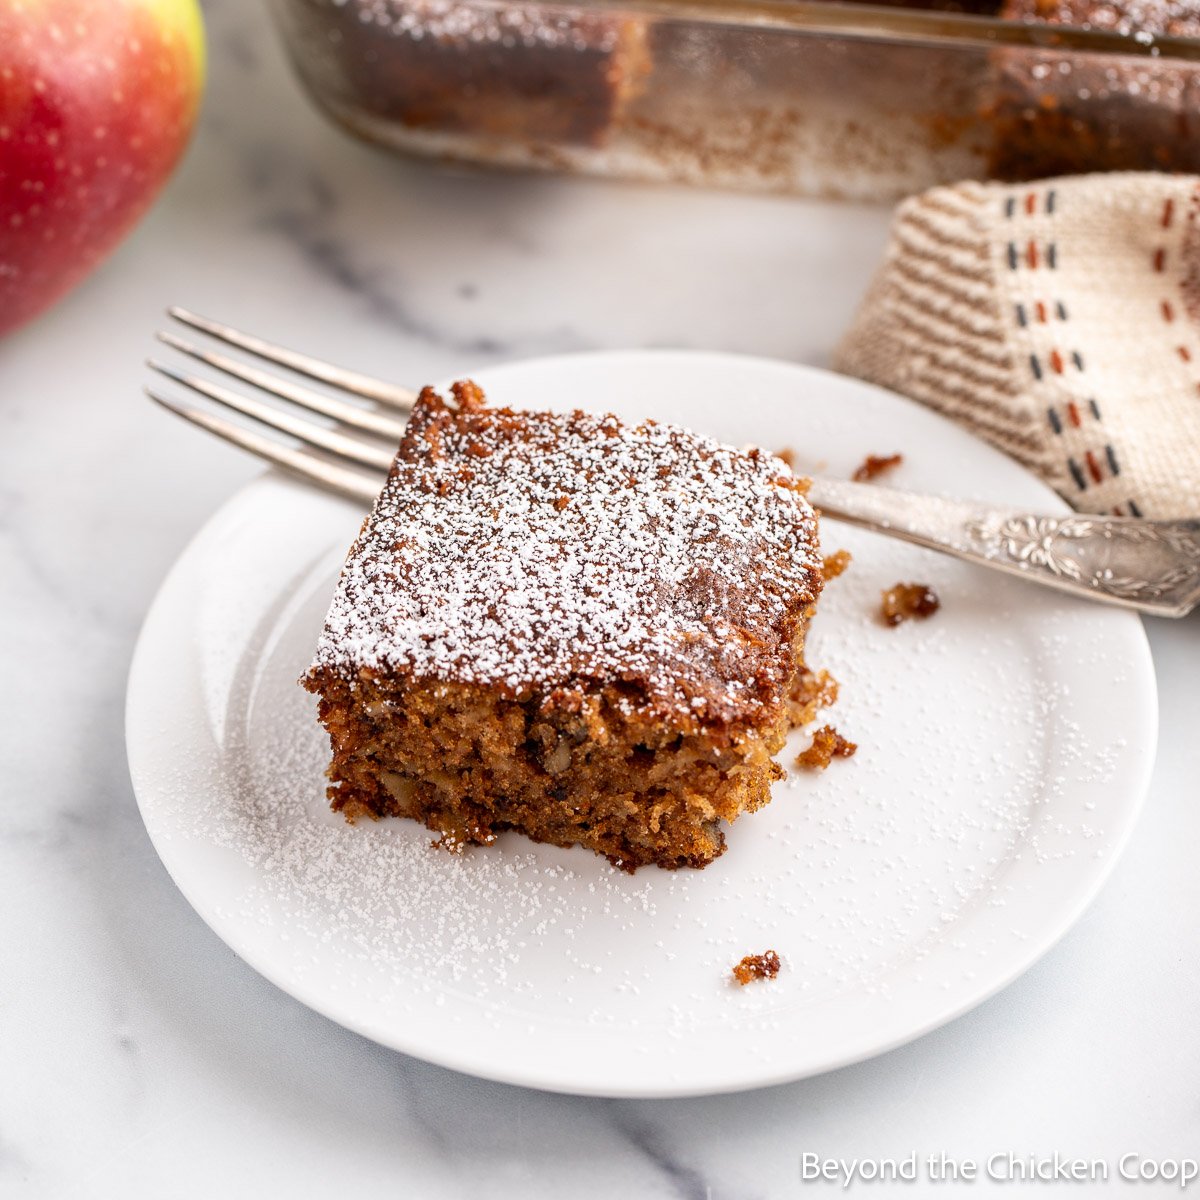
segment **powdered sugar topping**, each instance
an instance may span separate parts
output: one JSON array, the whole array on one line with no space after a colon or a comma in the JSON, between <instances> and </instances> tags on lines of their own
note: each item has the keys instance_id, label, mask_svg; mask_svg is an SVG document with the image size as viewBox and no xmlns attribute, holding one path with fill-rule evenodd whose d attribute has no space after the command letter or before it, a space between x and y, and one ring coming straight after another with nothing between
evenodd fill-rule
<instances>
[{"instance_id":1,"label":"powdered sugar topping","mask_svg":"<svg viewBox=\"0 0 1200 1200\"><path fill-rule=\"evenodd\" d=\"M315 666L350 674L364 669L497 687L513 696L536 689L620 682L650 703L685 708L700 718L726 719L746 706L776 701L791 671L791 637L820 584L815 517L782 462L758 450L738 451L680 428L648 422L632 428L610 416L487 409L471 385L456 385L457 411L428 391L417 406L388 483L346 564L317 651Z\"/></svg>"},{"instance_id":2,"label":"powdered sugar topping","mask_svg":"<svg viewBox=\"0 0 1200 1200\"><path fill-rule=\"evenodd\" d=\"M518 46L610 51L618 41L619 23L602 13L590 13L585 10L555 11L535 4L522 6L482 2L462 3L457 0L332 0L333 8L350 10L361 25L390 35L419 41L426 39L457 45L494 45L509 49Z\"/></svg>"}]
</instances>

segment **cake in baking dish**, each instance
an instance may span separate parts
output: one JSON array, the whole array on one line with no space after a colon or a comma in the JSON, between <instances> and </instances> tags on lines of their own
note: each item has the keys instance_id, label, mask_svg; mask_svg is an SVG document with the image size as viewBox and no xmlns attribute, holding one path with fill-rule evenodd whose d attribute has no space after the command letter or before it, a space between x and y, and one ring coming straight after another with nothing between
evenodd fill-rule
<instances>
[{"instance_id":1,"label":"cake in baking dish","mask_svg":"<svg viewBox=\"0 0 1200 1200\"><path fill-rule=\"evenodd\" d=\"M418 400L383 491L346 560L305 686L320 696L319 715L333 742L330 799L347 817L401 815L422 821L450 847L490 842L504 829L561 846L584 845L621 866L703 867L724 850L723 824L764 805L780 769L774 761L797 709L805 632L822 584L816 517L785 463L757 449L736 450L669 424L626 425L613 416L490 408L475 384L455 383L451 401L426 388Z\"/></svg>"},{"instance_id":2,"label":"cake in baking dish","mask_svg":"<svg viewBox=\"0 0 1200 1200\"><path fill-rule=\"evenodd\" d=\"M604 145L649 70L645 20L593 6L549 7L538 2L519 4L448 0L293 0L284 13L304 51L295 64L336 117L363 135L388 142L398 130L435 139L457 134L497 145L509 140L532 147Z\"/></svg>"},{"instance_id":3,"label":"cake in baking dish","mask_svg":"<svg viewBox=\"0 0 1200 1200\"><path fill-rule=\"evenodd\" d=\"M1154 170L1194 172L1200 169L1200 67L1193 63L1144 58L1085 56L1052 50L1016 52L1008 49L996 51L997 79L987 114L993 124L994 146L988 170L997 178L1019 180L1091 171ZM1000 17L1037 26L1091 29L1139 37L1200 38L1200 2L1196 0L1002 0Z\"/></svg>"}]
</instances>

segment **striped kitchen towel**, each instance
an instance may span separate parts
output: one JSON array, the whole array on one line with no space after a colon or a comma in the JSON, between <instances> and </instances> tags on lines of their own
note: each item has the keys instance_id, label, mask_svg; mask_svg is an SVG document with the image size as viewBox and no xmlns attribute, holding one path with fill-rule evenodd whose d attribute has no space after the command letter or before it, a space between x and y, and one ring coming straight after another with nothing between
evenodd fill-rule
<instances>
[{"instance_id":1,"label":"striped kitchen towel","mask_svg":"<svg viewBox=\"0 0 1200 1200\"><path fill-rule=\"evenodd\" d=\"M1200 178L1132 173L1049 180L1031 185L967 183L932 190L902 202L895 213L887 256L835 360L838 369L910 396L966 425L1030 467L1080 510L1149 517L1200 516Z\"/></svg>"}]
</instances>

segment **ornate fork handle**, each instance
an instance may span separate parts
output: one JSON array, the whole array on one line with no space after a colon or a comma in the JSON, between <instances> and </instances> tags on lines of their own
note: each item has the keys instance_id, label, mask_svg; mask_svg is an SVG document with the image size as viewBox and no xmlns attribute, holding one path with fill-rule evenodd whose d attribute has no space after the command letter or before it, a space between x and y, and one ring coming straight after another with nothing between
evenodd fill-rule
<instances>
[{"instance_id":1,"label":"ornate fork handle","mask_svg":"<svg viewBox=\"0 0 1200 1200\"><path fill-rule=\"evenodd\" d=\"M828 516L882 532L1097 601L1165 616L1183 616L1200 602L1200 520L1153 521L1074 514L1059 516L1037 515L924 496L863 484L818 478L808 496Z\"/></svg>"}]
</instances>

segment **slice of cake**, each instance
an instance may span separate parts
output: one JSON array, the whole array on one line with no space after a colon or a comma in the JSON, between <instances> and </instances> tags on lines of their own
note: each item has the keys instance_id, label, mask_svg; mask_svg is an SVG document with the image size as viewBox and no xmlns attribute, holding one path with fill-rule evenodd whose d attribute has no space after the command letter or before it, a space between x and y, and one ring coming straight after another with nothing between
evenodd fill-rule
<instances>
[{"instance_id":1,"label":"slice of cake","mask_svg":"<svg viewBox=\"0 0 1200 1200\"><path fill-rule=\"evenodd\" d=\"M680 428L648 421L633 428L611 416L490 409L475 384L458 383L451 404L427 388L418 400L384 489L349 554L305 686L321 696L319 714L333 745L330 799L347 817L399 815L421 820L450 846L489 842L507 828L562 847L581 843L628 870L647 864L702 867L724 850L721 824L767 803L798 686L805 630L822 583L815 514L783 462L757 449L738 451Z\"/></svg>"}]
</instances>

